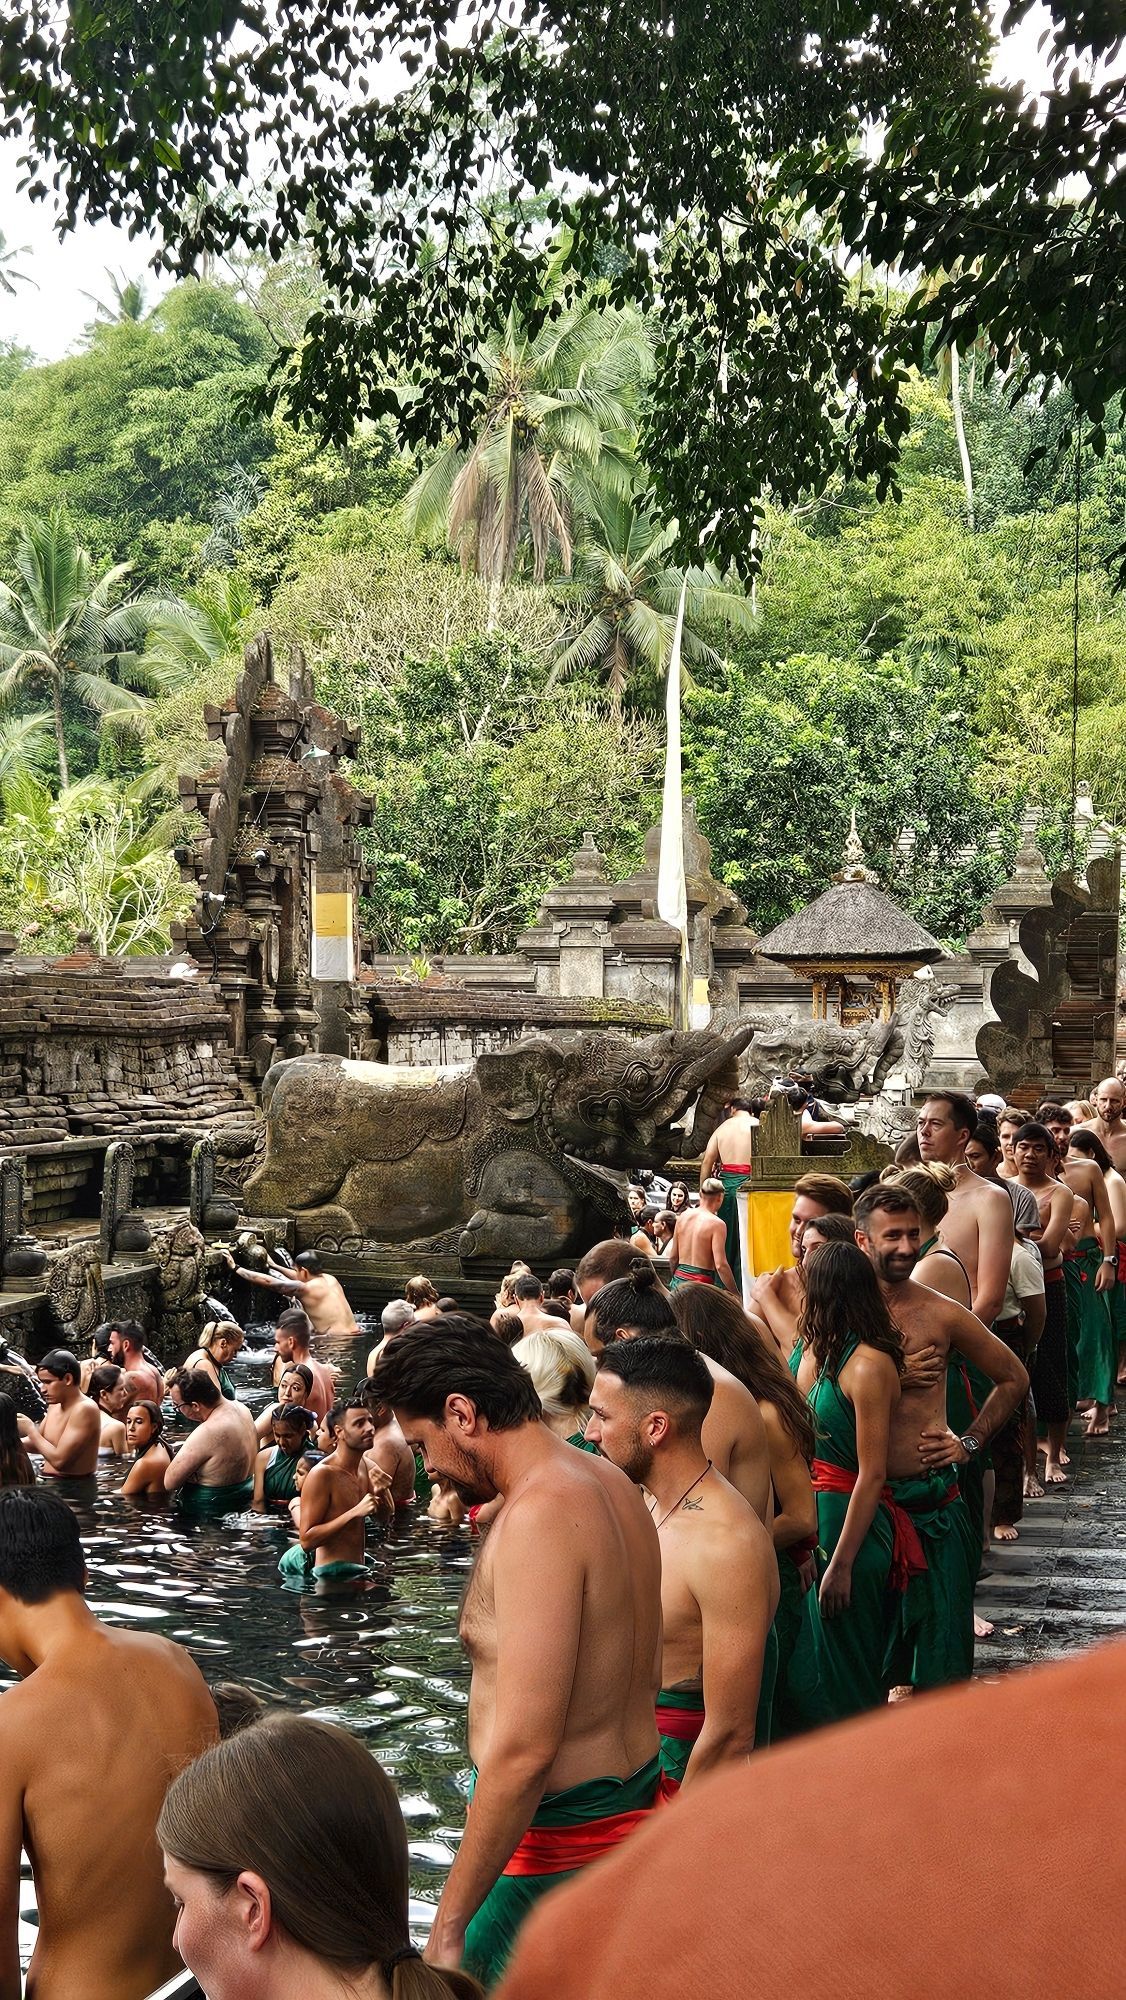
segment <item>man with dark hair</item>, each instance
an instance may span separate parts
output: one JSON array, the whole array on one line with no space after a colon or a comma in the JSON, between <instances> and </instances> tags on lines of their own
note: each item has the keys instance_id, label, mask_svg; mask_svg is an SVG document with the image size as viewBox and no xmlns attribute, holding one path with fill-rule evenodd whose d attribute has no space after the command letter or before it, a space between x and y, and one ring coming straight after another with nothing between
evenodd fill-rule
<instances>
[{"instance_id":1,"label":"man with dark hair","mask_svg":"<svg viewBox=\"0 0 1126 2000\"><path fill-rule=\"evenodd\" d=\"M892 1182L869 1188L855 1203L856 1242L874 1267L886 1305L902 1336L907 1357L931 1348L935 1365L924 1379L905 1374L891 1420L886 1471L893 1501L911 1516L926 1559L926 1571L910 1583L894 1657L889 1662L892 1678L921 1692L970 1676L973 1666L973 1594L980 1563L982 1528L962 1499L953 1467L969 1464L1028 1392L1028 1374L1017 1357L966 1308L916 1282L911 1275L919 1254L922 1221L908 1193ZM947 1420L947 1361L954 1349L994 1385L964 1436L955 1436Z\"/></svg>"},{"instance_id":2,"label":"man with dark hair","mask_svg":"<svg viewBox=\"0 0 1126 2000\"><path fill-rule=\"evenodd\" d=\"M701 1432L713 1399L712 1379L703 1356L688 1343L670 1338L617 1341L601 1358L592 1396L587 1439L647 1493L661 1542L663 1639L657 1723L662 1735L662 1764L667 1778L681 1785L753 1750L766 1651L779 1596L778 1567L771 1536L741 1494L723 1478L704 1451Z\"/></svg>"},{"instance_id":3,"label":"man with dark hair","mask_svg":"<svg viewBox=\"0 0 1126 2000\"><path fill-rule=\"evenodd\" d=\"M370 1515L393 1519L395 1508L390 1470L370 1458L377 1437L371 1405L387 1403L370 1381L360 1395L332 1408L326 1420L334 1450L308 1472L300 1494L299 1541L280 1558L279 1567L282 1576L304 1578L311 1567L316 1581L341 1580L365 1575L365 1524Z\"/></svg>"},{"instance_id":4,"label":"man with dark hair","mask_svg":"<svg viewBox=\"0 0 1126 2000\"><path fill-rule=\"evenodd\" d=\"M660 1548L640 1495L616 1468L561 1441L545 1426L532 1380L505 1345L472 1319L453 1314L401 1335L386 1352L374 1377L375 1393L391 1404L408 1443L421 1452L430 1478L450 1481L461 1497L477 1504L502 1498L463 1602L461 1635L473 1665L468 1738L477 1777L465 1832L440 1900L426 1955L437 1965L464 1965L488 1986L500 1975L520 1923L535 1901L579 1866L615 1846L657 1801L661 1771L652 1701L660 1633Z\"/></svg>"},{"instance_id":5,"label":"man with dark hair","mask_svg":"<svg viewBox=\"0 0 1126 2000\"><path fill-rule=\"evenodd\" d=\"M137 1397L160 1402L163 1398L163 1379L159 1369L146 1353L143 1328L137 1320L122 1320L111 1325L109 1344L110 1359L133 1377L137 1384Z\"/></svg>"},{"instance_id":6,"label":"man with dark hair","mask_svg":"<svg viewBox=\"0 0 1126 2000\"><path fill-rule=\"evenodd\" d=\"M737 1195L749 1176L752 1145L752 1133L758 1121L752 1117L750 1099L737 1095L724 1104L724 1117L708 1141L701 1165L701 1185L713 1177L721 1182L724 1192L719 1212L727 1233L727 1260L734 1275L736 1296L741 1295L742 1265Z\"/></svg>"},{"instance_id":7,"label":"man with dark hair","mask_svg":"<svg viewBox=\"0 0 1126 2000\"><path fill-rule=\"evenodd\" d=\"M202 1677L185 1650L148 1632L101 1625L84 1603L85 1567L76 1519L62 1499L39 1488L0 1489L0 1656L21 1678L0 1700L0 1996L17 2000L21 1990L17 1936L21 1845L32 1859L39 1927L26 1992L43 2000L142 2000L175 1974L181 1963L173 1947L174 1911L163 1882L155 1825L169 1779L218 1738L215 1710Z\"/></svg>"},{"instance_id":8,"label":"man with dark hair","mask_svg":"<svg viewBox=\"0 0 1126 2000\"><path fill-rule=\"evenodd\" d=\"M335 1401L338 1370L316 1358L312 1351L313 1325L303 1305L294 1305L283 1310L277 1320L274 1337L275 1355L273 1370L274 1386L278 1385L286 1369L299 1363L309 1368L314 1377L307 1404L318 1418L324 1418Z\"/></svg>"},{"instance_id":9,"label":"man with dark hair","mask_svg":"<svg viewBox=\"0 0 1126 2000\"><path fill-rule=\"evenodd\" d=\"M533 1274L529 1273L518 1277L513 1287L514 1310L519 1314L525 1333L552 1331L560 1322L544 1311L544 1288L540 1279Z\"/></svg>"},{"instance_id":10,"label":"man with dark hair","mask_svg":"<svg viewBox=\"0 0 1126 2000\"><path fill-rule=\"evenodd\" d=\"M725 1183L716 1177L701 1181L699 1208L678 1215L673 1237L666 1251L673 1289L688 1282L720 1287L739 1297L742 1293L729 1260L728 1232L720 1213L725 1197Z\"/></svg>"},{"instance_id":11,"label":"man with dark hair","mask_svg":"<svg viewBox=\"0 0 1126 2000\"><path fill-rule=\"evenodd\" d=\"M576 1301L577 1293L574 1270L567 1267L560 1267L552 1271L547 1282L546 1293L548 1299L562 1303L570 1309Z\"/></svg>"},{"instance_id":12,"label":"man with dark hair","mask_svg":"<svg viewBox=\"0 0 1126 2000\"><path fill-rule=\"evenodd\" d=\"M251 1284L265 1289L289 1294L304 1307L316 1334L337 1334L347 1338L357 1338L359 1329L343 1289L338 1280L323 1270L319 1256L313 1250L302 1250L295 1254L293 1272L273 1268L266 1273L239 1266L229 1251L225 1253L234 1275Z\"/></svg>"},{"instance_id":13,"label":"man with dark hair","mask_svg":"<svg viewBox=\"0 0 1126 2000\"><path fill-rule=\"evenodd\" d=\"M48 1407L40 1425L24 1415L17 1419L25 1446L43 1456L43 1476L70 1479L88 1478L96 1468L102 1421L96 1404L80 1390L81 1366L75 1356L65 1348L50 1349L37 1366L36 1379Z\"/></svg>"},{"instance_id":14,"label":"man with dark hair","mask_svg":"<svg viewBox=\"0 0 1126 2000\"><path fill-rule=\"evenodd\" d=\"M1000 1312L1008 1282L1015 1237L1012 1206L1002 1190L974 1174L965 1162L966 1147L978 1123L977 1106L968 1094L953 1089L929 1092L917 1115L917 1135L922 1163L942 1162L953 1167L958 1179L948 1196L948 1210L943 1222L943 1242L962 1262L970 1282L972 1311L989 1328Z\"/></svg>"},{"instance_id":15,"label":"man with dark hair","mask_svg":"<svg viewBox=\"0 0 1126 2000\"><path fill-rule=\"evenodd\" d=\"M741 1493L760 1520L768 1524L773 1517L769 1451L762 1417L754 1397L742 1382L709 1356L701 1356L713 1382L713 1398L702 1429L704 1450L725 1478ZM636 1258L630 1276L601 1288L588 1307L583 1339L596 1356L616 1342L641 1336L683 1340L669 1297L662 1289L651 1266Z\"/></svg>"},{"instance_id":16,"label":"man with dark hair","mask_svg":"<svg viewBox=\"0 0 1126 2000\"><path fill-rule=\"evenodd\" d=\"M1091 1259L1093 1270L1078 1281L1078 1264L1069 1266L1077 1275L1076 1292L1080 1294L1090 1275L1094 1291L1100 1294L1112 1290L1115 1285L1118 1261L1115 1219L1105 1178L1097 1162L1092 1158L1069 1156L1068 1150L1075 1121L1063 1106L1049 1101L1038 1108L1037 1121L1047 1127L1055 1144L1059 1160L1060 1176L1081 1199L1087 1202L1090 1213L1087 1235L1096 1239L1100 1247L1099 1259ZM1070 1301L1076 1323L1073 1329L1074 1342L1078 1343L1082 1306L1077 1296ZM1093 1434L1105 1434L1107 1428L1106 1407L1100 1399L1100 1422Z\"/></svg>"},{"instance_id":17,"label":"man with dark hair","mask_svg":"<svg viewBox=\"0 0 1126 2000\"><path fill-rule=\"evenodd\" d=\"M164 1473L165 1491L176 1493L181 1511L193 1518L213 1519L230 1512L243 1511L251 1505L257 1439L246 1408L223 1397L211 1374L202 1369L181 1370L175 1379L181 1410L195 1428L178 1450Z\"/></svg>"}]
</instances>

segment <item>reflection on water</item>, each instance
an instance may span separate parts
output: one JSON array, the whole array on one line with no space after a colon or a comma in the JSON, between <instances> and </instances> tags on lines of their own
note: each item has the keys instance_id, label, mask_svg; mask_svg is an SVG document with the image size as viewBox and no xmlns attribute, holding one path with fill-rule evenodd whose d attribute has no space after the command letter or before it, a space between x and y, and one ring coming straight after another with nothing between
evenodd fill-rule
<instances>
[{"instance_id":1,"label":"reflection on water","mask_svg":"<svg viewBox=\"0 0 1126 2000\"><path fill-rule=\"evenodd\" d=\"M99 1465L94 1498L75 1502L90 1571L89 1603L108 1623L143 1624L187 1647L208 1680L238 1680L265 1698L346 1726L369 1745L397 1786L407 1827L411 1860L411 1925L421 1943L463 1825L468 1772L464 1738L469 1672L457 1639L457 1606L473 1559L467 1532L429 1522L422 1507L416 1517L368 1534L375 1570L371 1578L299 1592L284 1587L275 1567L290 1539L282 1522L261 1515L233 1516L218 1524L182 1524L167 1507L121 1500L124 1461ZM240 1394L257 1413L269 1400L271 1349L247 1345L233 1364ZM325 1342L319 1352L340 1366L342 1388L363 1371L371 1334L357 1343ZM24 1881L21 1915L33 1918L30 1881ZM250 1329L250 1339L269 1340L269 1329ZM29 1954L34 1935L24 1928L20 1942Z\"/></svg>"}]
</instances>

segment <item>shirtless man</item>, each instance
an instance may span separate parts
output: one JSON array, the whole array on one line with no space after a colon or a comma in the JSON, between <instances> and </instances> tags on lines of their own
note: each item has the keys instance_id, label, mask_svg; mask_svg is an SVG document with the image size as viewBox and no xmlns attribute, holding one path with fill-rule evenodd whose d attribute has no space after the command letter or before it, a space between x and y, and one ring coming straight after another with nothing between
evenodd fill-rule
<instances>
[{"instance_id":1,"label":"shirtless man","mask_svg":"<svg viewBox=\"0 0 1126 2000\"><path fill-rule=\"evenodd\" d=\"M32 1858L39 1930L27 1982L27 2000L143 2000L180 1969L173 1943L174 1911L163 1882L155 1825L169 1779L218 1738L215 1708L197 1667L180 1647L148 1632L103 1626L84 1604L85 1567L76 1518L58 1495L27 1487L0 1490L0 1656L21 1678L0 1700L0 2000L19 2000L21 1988L17 1942L21 1845Z\"/></svg>"},{"instance_id":2,"label":"shirtless man","mask_svg":"<svg viewBox=\"0 0 1126 2000\"><path fill-rule=\"evenodd\" d=\"M1101 1245L1102 1255L1095 1279L1095 1290L1101 1293L1112 1289L1116 1281L1117 1263L1117 1241L1114 1212L1105 1178L1095 1160L1068 1154L1074 1121L1063 1107L1054 1103L1045 1103L1038 1110L1037 1121L1047 1126L1059 1154L1061 1175L1076 1194L1087 1203L1091 1219L1091 1228Z\"/></svg>"},{"instance_id":3,"label":"shirtless man","mask_svg":"<svg viewBox=\"0 0 1126 2000\"><path fill-rule=\"evenodd\" d=\"M160 1372L148 1359L145 1353L143 1329L137 1321L123 1321L112 1327L109 1340L110 1359L128 1373L137 1385L135 1400L147 1399L160 1403L163 1399L163 1381Z\"/></svg>"},{"instance_id":4,"label":"shirtless man","mask_svg":"<svg viewBox=\"0 0 1126 2000\"><path fill-rule=\"evenodd\" d=\"M702 1356L713 1383L712 1403L703 1421L703 1449L723 1476L740 1492L767 1527L774 1520L768 1443L759 1405L744 1384L710 1356ZM638 1337L684 1339L668 1297L649 1268L643 1267L624 1279L598 1289L588 1309L584 1339L596 1356L617 1341Z\"/></svg>"},{"instance_id":5,"label":"shirtless man","mask_svg":"<svg viewBox=\"0 0 1126 2000\"><path fill-rule=\"evenodd\" d=\"M273 1378L276 1387L287 1367L299 1363L309 1367L313 1377L313 1385L309 1395L308 1406L322 1420L336 1401L336 1384L338 1372L334 1367L317 1359L311 1351L312 1326L303 1306L286 1308L280 1315L275 1328Z\"/></svg>"},{"instance_id":6,"label":"shirtless man","mask_svg":"<svg viewBox=\"0 0 1126 2000\"><path fill-rule=\"evenodd\" d=\"M1101 1140L1118 1171L1126 1175L1126 1120L1123 1115L1126 1108L1126 1088L1118 1077L1110 1077L1099 1083L1093 1094L1093 1103L1096 1116L1085 1129L1093 1130Z\"/></svg>"},{"instance_id":7,"label":"shirtless man","mask_svg":"<svg viewBox=\"0 0 1126 2000\"><path fill-rule=\"evenodd\" d=\"M701 1185L712 1179L719 1180L724 1190L720 1211L725 1225L727 1241L727 1258L736 1279L735 1289L741 1294L742 1265L737 1194L747 1180L751 1158L752 1132L758 1121L753 1118L749 1098L737 1097L724 1104L725 1117L708 1142L701 1166Z\"/></svg>"},{"instance_id":8,"label":"shirtless man","mask_svg":"<svg viewBox=\"0 0 1126 2000\"><path fill-rule=\"evenodd\" d=\"M249 1507L253 1492L253 1475L258 1443L253 1420L247 1407L223 1397L213 1378L202 1369L182 1370L175 1380L180 1409L195 1427L173 1457L164 1475L165 1491L179 1493L181 1510L196 1518L210 1518Z\"/></svg>"},{"instance_id":9,"label":"shirtless man","mask_svg":"<svg viewBox=\"0 0 1126 2000\"><path fill-rule=\"evenodd\" d=\"M960 1495L953 1468L970 1463L1028 1393L1028 1374L1017 1357L966 1308L916 1282L911 1275L918 1257L923 1224L907 1193L893 1184L876 1184L859 1197L854 1210L857 1243L873 1265L890 1314L903 1335L906 1357L933 1348L937 1364L925 1378L905 1374L891 1420L887 1470L893 1497L912 1516L929 1567L923 1585L923 1611L895 1668L899 1678L919 1692L971 1675L973 1664L973 1592L980 1564L981 1532ZM947 1418L946 1365L952 1348L969 1360L994 1385L970 1426L960 1438L951 1431Z\"/></svg>"},{"instance_id":10,"label":"shirtless man","mask_svg":"<svg viewBox=\"0 0 1126 2000\"><path fill-rule=\"evenodd\" d=\"M1045 1480L1050 1486L1067 1482L1062 1460L1071 1410L1068 1385L1068 1321L1062 1257L1075 1198L1067 1182L1055 1178L1056 1148L1048 1129L1037 1121L1026 1121L1015 1137L1013 1149L1019 1180L1036 1196L1043 1226L1039 1244L1044 1270L1046 1315L1044 1329L1033 1361L1031 1380L1037 1416L1047 1429ZM1033 1471L1026 1479L1027 1497L1038 1497L1043 1491Z\"/></svg>"},{"instance_id":11,"label":"shirtless man","mask_svg":"<svg viewBox=\"0 0 1126 2000\"><path fill-rule=\"evenodd\" d=\"M917 1136L922 1163L941 1161L955 1167L959 1179L948 1195L948 1209L942 1232L944 1245L960 1259L969 1278L973 1313L988 1327L998 1317L1007 1287L1015 1238L1012 1205L1004 1191L974 1174L966 1164L964 1151L978 1123L976 1105L966 1093L940 1090L927 1096L918 1114Z\"/></svg>"},{"instance_id":12,"label":"shirtless man","mask_svg":"<svg viewBox=\"0 0 1126 2000\"><path fill-rule=\"evenodd\" d=\"M686 1343L667 1339L618 1341L602 1357L592 1394L587 1439L646 1492L661 1541L662 1663L656 1722L662 1734L661 1761L667 1778L684 1785L720 1765L746 1756L754 1747L765 1655L779 1596L778 1565L771 1537L744 1498L716 1470L702 1446L701 1429L712 1401L713 1384L702 1355Z\"/></svg>"},{"instance_id":13,"label":"shirtless man","mask_svg":"<svg viewBox=\"0 0 1126 2000\"><path fill-rule=\"evenodd\" d=\"M369 1473L375 1468L389 1480L389 1489L396 1513L413 1508L415 1498L416 1464L414 1454L408 1445L389 1405L378 1401L368 1392L361 1392L372 1419L374 1441L364 1456L364 1464Z\"/></svg>"},{"instance_id":14,"label":"shirtless man","mask_svg":"<svg viewBox=\"0 0 1126 2000\"><path fill-rule=\"evenodd\" d=\"M490 1987L500 1975L520 1923L538 1896L554 1886L581 1839L584 1860L609 1851L655 1803L661 1782L654 1705L660 1666L660 1545L640 1494L617 1468L560 1440L544 1425L532 1381L504 1344L478 1323L459 1313L402 1334L386 1352L374 1378L376 1395L391 1403L408 1444L421 1451L429 1477L450 1480L462 1498L478 1504L505 1496L484 1543L464 1599L460 1635L473 1664L467 1733L477 1780L464 1834L442 1894L425 1956L436 1965L464 1965Z\"/></svg>"},{"instance_id":15,"label":"shirtless man","mask_svg":"<svg viewBox=\"0 0 1126 2000\"><path fill-rule=\"evenodd\" d=\"M101 1431L101 1417L95 1402L80 1391L81 1365L71 1352L59 1347L48 1352L37 1366L36 1377L48 1407L40 1425L22 1415L18 1419L19 1432L27 1448L42 1455L44 1477L75 1479L90 1477L96 1468Z\"/></svg>"},{"instance_id":16,"label":"shirtless man","mask_svg":"<svg viewBox=\"0 0 1126 2000\"><path fill-rule=\"evenodd\" d=\"M273 1270L269 1272L254 1271L238 1266L230 1251L226 1253L228 1264L237 1277L261 1288L290 1294L304 1309L317 1335L337 1334L350 1339L358 1336L359 1330L342 1286L336 1278L323 1271L318 1255L312 1250L297 1252L294 1261L294 1274Z\"/></svg>"},{"instance_id":17,"label":"shirtless man","mask_svg":"<svg viewBox=\"0 0 1126 2000\"><path fill-rule=\"evenodd\" d=\"M557 1331L561 1323L558 1318L544 1311L544 1287L541 1281L531 1274L518 1277L513 1288L514 1298L513 1309L519 1314L525 1333Z\"/></svg>"},{"instance_id":18,"label":"shirtless man","mask_svg":"<svg viewBox=\"0 0 1126 2000\"><path fill-rule=\"evenodd\" d=\"M300 1493L299 1546L306 1560L312 1556L315 1577L323 1580L361 1574L365 1567L365 1523L369 1516L393 1517L390 1474L380 1465L365 1463L377 1439L368 1399L356 1398L331 1410L327 1422L334 1448L331 1453L308 1473Z\"/></svg>"},{"instance_id":19,"label":"shirtless man","mask_svg":"<svg viewBox=\"0 0 1126 2000\"><path fill-rule=\"evenodd\" d=\"M836 1176L813 1172L801 1177L795 1184L789 1226L789 1239L794 1265L759 1274L752 1286L753 1311L774 1337L784 1360L788 1360L797 1336L797 1321L803 1302L801 1267L803 1255L803 1232L807 1223L829 1214L851 1218L854 1195L847 1184Z\"/></svg>"},{"instance_id":20,"label":"shirtless man","mask_svg":"<svg viewBox=\"0 0 1126 2000\"><path fill-rule=\"evenodd\" d=\"M673 1287L689 1282L717 1285L739 1296L740 1290L733 1273L728 1255L727 1228L719 1213L724 1199L724 1182L712 1177L701 1182L699 1207L678 1217L673 1236L666 1253Z\"/></svg>"}]
</instances>

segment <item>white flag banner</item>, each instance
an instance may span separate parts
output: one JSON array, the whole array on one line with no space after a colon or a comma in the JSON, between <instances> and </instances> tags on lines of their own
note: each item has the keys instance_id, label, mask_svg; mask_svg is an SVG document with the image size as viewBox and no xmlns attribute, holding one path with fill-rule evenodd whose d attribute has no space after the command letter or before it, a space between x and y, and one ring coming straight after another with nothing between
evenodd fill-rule
<instances>
[{"instance_id":1,"label":"white flag banner","mask_svg":"<svg viewBox=\"0 0 1126 2000\"><path fill-rule=\"evenodd\" d=\"M684 858L682 769L681 764L681 653L686 594L686 579L680 594L669 657L666 697L666 753L657 894L657 916L679 932L681 969L676 1026L687 1026L688 1012L689 954L687 929L688 915Z\"/></svg>"}]
</instances>

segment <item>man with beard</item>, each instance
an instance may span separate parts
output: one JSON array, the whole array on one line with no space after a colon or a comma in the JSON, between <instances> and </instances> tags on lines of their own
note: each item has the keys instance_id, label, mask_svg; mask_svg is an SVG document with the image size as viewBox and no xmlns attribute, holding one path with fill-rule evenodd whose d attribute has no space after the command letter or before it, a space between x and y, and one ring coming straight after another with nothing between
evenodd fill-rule
<instances>
[{"instance_id":1,"label":"man with beard","mask_svg":"<svg viewBox=\"0 0 1126 2000\"><path fill-rule=\"evenodd\" d=\"M902 1334L907 1357L928 1346L937 1352L929 1381L904 1375L899 1401L892 1413L887 1462L888 1482L894 1502L911 1516L926 1558L927 1570L908 1585L892 1663L894 1677L919 1692L970 1676L973 1665L973 1592L980 1560L980 1535L961 1496L952 1468L970 1462L1028 1392L1028 1375L1020 1360L967 1309L911 1279L921 1241L921 1219L909 1195L894 1184L877 1184L860 1196L853 1210L857 1243L873 1265L889 1312ZM952 1348L967 1359L994 1385L964 1435L955 1436L947 1421L946 1363Z\"/></svg>"},{"instance_id":2,"label":"man with beard","mask_svg":"<svg viewBox=\"0 0 1126 2000\"><path fill-rule=\"evenodd\" d=\"M1079 1129L1090 1129L1100 1138L1118 1171L1126 1175L1126 1120L1123 1115L1126 1108L1126 1087L1118 1077L1111 1077L1100 1082L1093 1093L1093 1104L1096 1115L1089 1125Z\"/></svg>"},{"instance_id":3,"label":"man with beard","mask_svg":"<svg viewBox=\"0 0 1126 2000\"><path fill-rule=\"evenodd\" d=\"M658 1798L661 1770L653 1703L660 1669L660 1545L639 1492L617 1468L556 1438L545 1423L531 1378L504 1344L468 1315L450 1314L406 1331L386 1350L373 1379L373 1393L391 1406L407 1442L422 1454L427 1474L474 1503L501 1500L463 1601L460 1632L473 1668L467 1731L476 1777L465 1832L440 1900L425 1956L434 1964L465 1967L489 1986L500 1975L521 1922L536 1901L577 1869L607 1852L643 1820Z\"/></svg>"},{"instance_id":4,"label":"man with beard","mask_svg":"<svg viewBox=\"0 0 1126 2000\"><path fill-rule=\"evenodd\" d=\"M772 1539L748 1503L716 1470L701 1441L701 1428L712 1400L712 1381L703 1357L685 1341L656 1338L619 1341L603 1354L594 1386L586 1438L651 1497L650 1510L661 1538L663 1630L661 1688L656 1707L667 1779L681 1785L753 1750L767 1644L779 1597L778 1569Z\"/></svg>"},{"instance_id":5,"label":"man with beard","mask_svg":"<svg viewBox=\"0 0 1126 2000\"><path fill-rule=\"evenodd\" d=\"M368 1459L377 1436L368 1400L376 1400L366 1386L365 1393L331 1410L326 1423L335 1449L309 1471L300 1494L299 1541L282 1556L278 1569L285 1577L303 1576L311 1564L315 1581L343 1580L365 1575L365 1527L368 1516L394 1517L391 1474Z\"/></svg>"}]
</instances>

